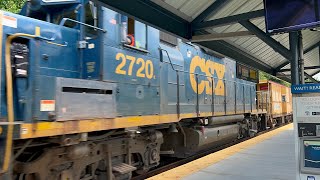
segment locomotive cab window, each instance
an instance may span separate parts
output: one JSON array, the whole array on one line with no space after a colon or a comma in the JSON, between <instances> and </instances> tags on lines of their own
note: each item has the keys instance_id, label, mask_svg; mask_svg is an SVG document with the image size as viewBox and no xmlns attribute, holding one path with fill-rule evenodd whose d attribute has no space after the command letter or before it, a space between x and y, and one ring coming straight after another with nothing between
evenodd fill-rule
<instances>
[{"instance_id":1,"label":"locomotive cab window","mask_svg":"<svg viewBox=\"0 0 320 180\"><path fill-rule=\"evenodd\" d=\"M86 4L85 9L86 14L85 19L85 23L95 27L98 27L98 19L97 8L95 4L91 1L88 1L90 2ZM97 38L98 34L98 30L95 30L97 29L91 27L85 26L85 29L86 37L93 38Z\"/></svg>"},{"instance_id":2,"label":"locomotive cab window","mask_svg":"<svg viewBox=\"0 0 320 180\"><path fill-rule=\"evenodd\" d=\"M127 25L127 35L125 44L129 45L130 46L145 50L147 49L147 29L146 25L142 23L131 18L128 18Z\"/></svg>"},{"instance_id":3,"label":"locomotive cab window","mask_svg":"<svg viewBox=\"0 0 320 180\"><path fill-rule=\"evenodd\" d=\"M56 16L53 19L53 23L56 24L60 24L60 22L64 19L62 18L67 18L71 19L76 20L77 15L75 11L73 10L66 10L60 13ZM67 21L66 21L64 25L65 27L74 28L75 28L77 24L75 22Z\"/></svg>"},{"instance_id":4,"label":"locomotive cab window","mask_svg":"<svg viewBox=\"0 0 320 180\"><path fill-rule=\"evenodd\" d=\"M96 27L98 26L98 21L97 8L95 4L91 1L89 1L85 6L85 22L83 23ZM66 18L78 21L80 20L77 18L78 14L76 13L78 13L76 9L67 9L55 16L54 15L53 22L55 24L60 24L63 19ZM95 29L91 27L85 26L85 30L86 36L92 38L97 36L98 35L98 31ZM79 26L79 24L75 22L70 21L66 20L64 24L65 27L74 28L80 27Z\"/></svg>"}]
</instances>

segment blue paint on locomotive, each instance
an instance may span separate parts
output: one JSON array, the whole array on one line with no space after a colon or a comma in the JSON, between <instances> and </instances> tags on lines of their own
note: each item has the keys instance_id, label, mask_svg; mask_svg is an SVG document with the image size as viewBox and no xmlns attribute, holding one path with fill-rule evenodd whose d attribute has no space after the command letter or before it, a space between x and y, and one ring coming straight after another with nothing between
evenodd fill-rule
<instances>
[{"instance_id":1,"label":"blue paint on locomotive","mask_svg":"<svg viewBox=\"0 0 320 180\"><path fill-rule=\"evenodd\" d=\"M27 40L30 51L29 78L15 78L15 108L16 119L28 122L35 120L48 120L48 112L40 110L40 100L56 100L57 90L56 77L104 81L117 84L116 90L114 91L116 116L156 115L161 114L195 113L209 112L235 114L256 109L255 94L256 90L255 83L242 80L236 78L236 62L227 58L219 58L209 55L196 46L180 42L176 48L159 42L159 31L150 26L146 26L147 49L141 50L124 45L121 41L121 23L122 15L104 7L100 7L99 26L108 33L99 32L94 36L87 40L87 48L83 52L83 62L80 61L81 50L76 47L79 40L79 27L69 28L15 14L4 13L17 19L18 28L4 26L4 42L9 34L22 33L34 34L36 25L41 28L41 37L50 38L54 37L53 42L61 45L49 43L45 40ZM190 67L194 56L198 56L206 62L210 61L225 70L223 76L219 77L219 69L207 71L199 66L195 68L193 73L198 77L198 84L203 82L205 89L197 94L191 82L194 77L190 75ZM1 89L1 118L6 117L6 101L5 88ZM2 70L1 86L5 87L5 74ZM209 71L213 85L207 78ZM66 107L56 107L56 111L61 108ZM4 61L1 66L4 67Z\"/></svg>"},{"instance_id":2,"label":"blue paint on locomotive","mask_svg":"<svg viewBox=\"0 0 320 180\"><path fill-rule=\"evenodd\" d=\"M15 94L14 103L15 101L15 107L14 107L17 120L30 121L33 119L47 119L47 115L43 115L46 113L40 113L39 108L40 99L54 99L53 81L46 81L50 77L80 78L80 73L79 54L77 48L77 42L79 34L77 30L34 19L6 12L3 14L17 19L17 28L7 26L3 26L3 42L5 42L8 35L18 33L35 34L35 29L37 26L41 28L41 37L50 39L54 39L52 42L61 44L66 46L58 46L53 44L49 44L50 41L43 40L37 41L27 39L30 52L29 60L29 74L28 78L16 78L14 82ZM1 87L1 117L5 117L7 112L6 108L5 77L5 72L3 69L1 73L2 80ZM5 67L4 61L2 61L2 67ZM2 59L6 58L4 52L2 58ZM5 47L3 46L3 53L4 51Z\"/></svg>"}]
</instances>

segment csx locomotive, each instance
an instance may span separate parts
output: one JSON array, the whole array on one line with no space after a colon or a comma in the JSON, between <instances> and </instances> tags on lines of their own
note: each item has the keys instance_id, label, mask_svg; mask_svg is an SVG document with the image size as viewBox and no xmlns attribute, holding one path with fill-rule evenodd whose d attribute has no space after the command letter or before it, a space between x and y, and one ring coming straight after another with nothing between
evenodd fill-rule
<instances>
[{"instance_id":1,"label":"csx locomotive","mask_svg":"<svg viewBox=\"0 0 320 180\"><path fill-rule=\"evenodd\" d=\"M275 122L268 113L268 92L257 92L258 73L255 69L239 64L235 61L219 55L211 51L183 41L138 21L109 9L103 3L86 0L30 0L24 6L19 15L0 11L0 56L1 60L0 77L0 160L1 170L0 179L38 180L130 179L133 174L141 174L159 165L160 157L187 157L201 150L226 143L247 136L252 136L257 132L272 126Z\"/></svg>"}]
</instances>

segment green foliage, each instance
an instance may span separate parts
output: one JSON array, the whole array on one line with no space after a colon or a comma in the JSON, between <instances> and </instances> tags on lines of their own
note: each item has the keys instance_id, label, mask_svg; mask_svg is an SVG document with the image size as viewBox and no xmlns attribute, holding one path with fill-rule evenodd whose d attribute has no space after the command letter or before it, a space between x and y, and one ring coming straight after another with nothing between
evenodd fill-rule
<instances>
[{"instance_id":1,"label":"green foliage","mask_svg":"<svg viewBox=\"0 0 320 180\"><path fill-rule=\"evenodd\" d=\"M6 11L8 11L14 13L19 13L22 7L26 1L27 0L0 0L0 9Z\"/></svg>"},{"instance_id":2,"label":"green foliage","mask_svg":"<svg viewBox=\"0 0 320 180\"><path fill-rule=\"evenodd\" d=\"M259 80L268 80L284 85L288 87L292 86L291 85L291 84L283 80L269 74L262 71L259 71Z\"/></svg>"}]
</instances>

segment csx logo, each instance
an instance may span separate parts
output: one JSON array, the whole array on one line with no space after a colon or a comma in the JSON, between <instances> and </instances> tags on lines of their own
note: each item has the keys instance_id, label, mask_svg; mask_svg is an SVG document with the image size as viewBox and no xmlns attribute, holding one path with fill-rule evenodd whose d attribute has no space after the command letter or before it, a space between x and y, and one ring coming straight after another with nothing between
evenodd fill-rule
<instances>
[{"instance_id":1,"label":"csx logo","mask_svg":"<svg viewBox=\"0 0 320 180\"><path fill-rule=\"evenodd\" d=\"M214 94L223 96L224 94L224 84L223 79L225 72L225 66L222 64L216 63L210 60L206 60L198 56L196 56L191 60L190 69L190 80L191 86L194 92L197 93L197 88L198 90L198 94L202 94L205 90L205 94L212 95L212 91L214 91ZM205 73L205 77L201 79L201 76L198 76L198 81L197 81L195 73L197 69L198 68L199 68L201 72ZM216 74L218 80L213 80L212 78L214 74ZM217 82L215 86L215 81Z\"/></svg>"}]
</instances>

